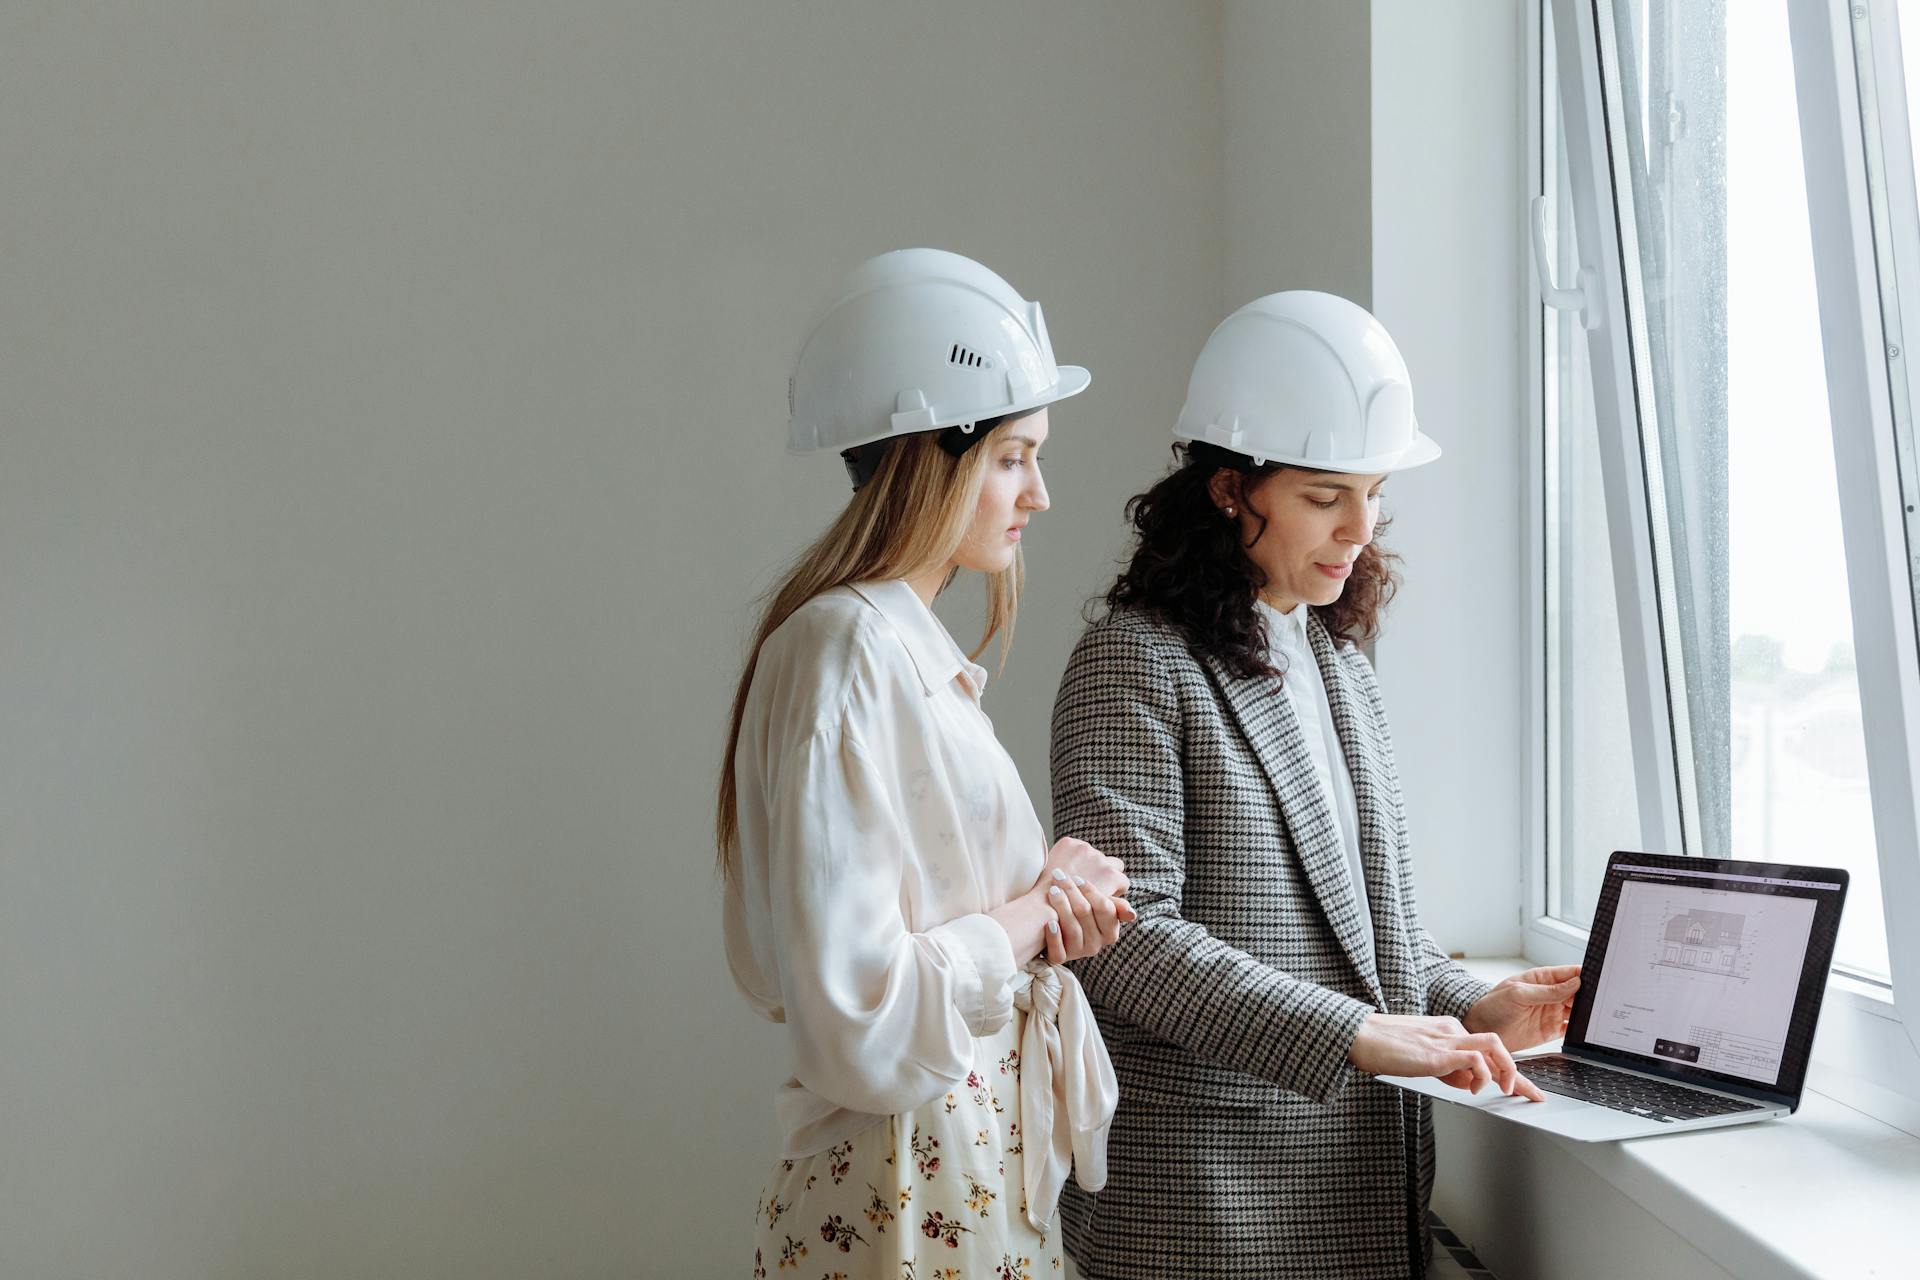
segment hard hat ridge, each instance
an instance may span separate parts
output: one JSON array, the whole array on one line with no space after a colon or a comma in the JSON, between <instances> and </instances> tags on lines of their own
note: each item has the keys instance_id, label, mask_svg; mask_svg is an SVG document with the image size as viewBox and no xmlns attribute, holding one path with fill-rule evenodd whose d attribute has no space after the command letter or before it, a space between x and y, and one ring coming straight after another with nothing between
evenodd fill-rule
<instances>
[{"instance_id":1,"label":"hard hat ridge","mask_svg":"<svg viewBox=\"0 0 1920 1280\"><path fill-rule=\"evenodd\" d=\"M1173 438L1211 444L1252 458L1258 466L1269 462L1357 474L1385 473L1420 465L1439 456L1439 447L1418 428L1405 361L1382 325L1361 307L1338 296L1314 291L1288 291L1260 297L1233 313L1214 330L1196 361Z\"/></svg>"},{"instance_id":2,"label":"hard hat ridge","mask_svg":"<svg viewBox=\"0 0 1920 1280\"><path fill-rule=\"evenodd\" d=\"M1056 364L1039 303L1023 299L1006 281L978 262L953 253L923 248L884 253L858 265L844 278L832 304L816 319L803 343L789 387L790 450L851 449L908 434L962 426L964 437L982 420L1018 415L1079 393L1091 382L1085 369Z\"/></svg>"}]
</instances>

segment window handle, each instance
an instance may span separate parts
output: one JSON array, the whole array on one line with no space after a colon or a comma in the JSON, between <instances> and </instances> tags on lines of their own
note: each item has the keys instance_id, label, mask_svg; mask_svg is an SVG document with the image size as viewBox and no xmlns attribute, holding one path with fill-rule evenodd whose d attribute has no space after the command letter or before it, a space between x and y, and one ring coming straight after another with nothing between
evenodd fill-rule
<instances>
[{"instance_id":1,"label":"window handle","mask_svg":"<svg viewBox=\"0 0 1920 1280\"><path fill-rule=\"evenodd\" d=\"M1530 202L1531 243L1534 267L1542 303L1553 310L1577 312L1583 327L1588 330L1597 329L1600 319L1597 309L1591 305L1595 298L1596 273L1592 267L1582 265L1578 270L1575 287L1561 288L1553 280L1546 245L1546 197L1535 195Z\"/></svg>"}]
</instances>

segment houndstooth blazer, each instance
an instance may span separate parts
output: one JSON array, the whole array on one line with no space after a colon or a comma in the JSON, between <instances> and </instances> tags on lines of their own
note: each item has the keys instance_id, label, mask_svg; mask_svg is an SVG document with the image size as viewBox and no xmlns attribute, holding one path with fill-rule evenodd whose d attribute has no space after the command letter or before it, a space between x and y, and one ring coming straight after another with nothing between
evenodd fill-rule
<instances>
[{"instance_id":1,"label":"houndstooth blazer","mask_svg":"<svg viewBox=\"0 0 1920 1280\"><path fill-rule=\"evenodd\" d=\"M1095 1197L1071 1187L1061 1206L1067 1248L1088 1280L1230 1277L1399 1278L1424 1274L1433 1153L1427 1100L1380 1084L1349 1066L1347 1053L1369 1012L1462 1015L1489 988L1450 962L1418 922L1395 759L1374 674L1359 649L1334 642L1316 615L1308 628L1354 788L1375 945L1368 951L1338 832L1289 701L1272 677L1240 678L1215 660L1196 658L1176 629L1142 612L1121 609L1088 627L1067 667L1053 713L1051 766L1055 830L1124 859L1138 918L1114 946L1075 967L1093 1003L1121 1084L1121 1105L1110 1129L1106 1188Z\"/></svg>"}]
</instances>

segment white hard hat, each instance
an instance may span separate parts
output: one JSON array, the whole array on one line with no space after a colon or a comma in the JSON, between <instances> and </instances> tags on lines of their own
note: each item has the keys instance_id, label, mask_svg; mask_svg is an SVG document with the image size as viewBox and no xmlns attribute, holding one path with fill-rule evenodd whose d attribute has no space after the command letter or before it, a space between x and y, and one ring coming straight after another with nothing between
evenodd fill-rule
<instances>
[{"instance_id":1,"label":"white hard hat","mask_svg":"<svg viewBox=\"0 0 1920 1280\"><path fill-rule=\"evenodd\" d=\"M1354 474L1388 473L1420 465L1440 456L1440 447L1420 431L1413 410L1407 367L1391 338L1372 314L1346 299L1315 291L1286 291L1259 298L1236 311L1216 328L1198 356L1174 434L1176 440L1204 442L1251 457L1257 464L1276 463Z\"/></svg>"},{"instance_id":2,"label":"white hard hat","mask_svg":"<svg viewBox=\"0 0 1920 1280\"><path fill-rule=\"evenodd\" d=\"M843 449L904 435L954 426L969 432L977 421L1027 412L1084 391L1091 379L1085 368L1056 365L1039 303L1024 300L1000 276L969 257L918 247L881 254L859 265L843 280L835 302L816 320L803 344L790 385L790 450Z\"/></svg>"}]
</instances>

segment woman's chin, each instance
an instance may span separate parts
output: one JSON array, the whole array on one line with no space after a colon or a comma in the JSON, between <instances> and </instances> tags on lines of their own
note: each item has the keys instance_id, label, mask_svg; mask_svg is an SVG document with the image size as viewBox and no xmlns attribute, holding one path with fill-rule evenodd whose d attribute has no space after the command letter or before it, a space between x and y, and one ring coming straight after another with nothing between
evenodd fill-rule
<instances>
[{"instance_id":1,"label":"woman's chin","mask_svg":"<svg viewBox=\"0 0 1920 1280\"><path fill-rule=\"evenodd\" d=\"M1318 593L1306 598L1316 607L1327 607L1337 602L1343 594L1346 584L1344 580L1320 583Z\"/></svg>"},{"instance_id":2,"label":"woman's chin","mask_svg":"<svg viewBox=\"0 0 1920 1280\"><path fill-rule=\"evenodd\" d=\"M955 558L954 567L984 574L991 574L1005 571L1013 565L1017 552L1017 547L1009 546L1002 550L961 555Z\"/></svg>"}]
</instances>

